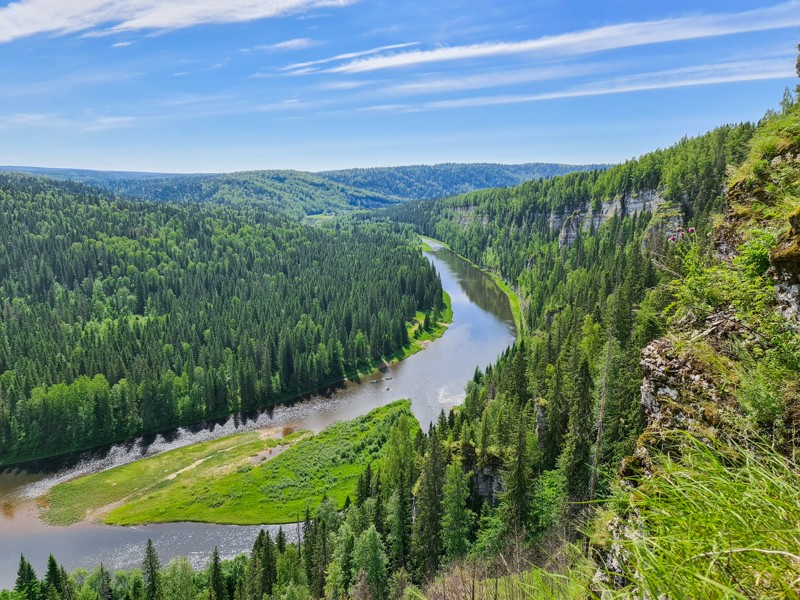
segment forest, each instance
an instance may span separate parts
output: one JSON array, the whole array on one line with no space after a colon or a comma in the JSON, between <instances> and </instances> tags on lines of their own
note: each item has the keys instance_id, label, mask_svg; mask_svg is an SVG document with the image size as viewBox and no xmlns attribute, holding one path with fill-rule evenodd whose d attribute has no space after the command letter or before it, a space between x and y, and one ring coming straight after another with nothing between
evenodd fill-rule
<instances>
[{"instance_id":1,"label":"forest","mask_svg":"<svg viewBox=\"0 0 800 600\"><path fill-rule=\"evenodd\" d=\"M484 163L443 163L445 164L348 169L333 171L325 171L318 173L327 179L357 188L369 190L392 197L420 200L447 197L482 189L515 186L529 180L552 177L575 171L602 169L609 165L567 165L551 163L531 163L511 165Z\"/></svg>"},{"instance_id":2,"label":"forest","mask_svg":"<svg viewBox=\"0 0 800 600\"><path fill-rule=\"evenodd\" d=\"M436 273L403 227L367 223L310 228L279 213L252 206L194 205L124 201L83 185L5 174L0 179L0 431L0 459L6 461L85 448L175 426L267 406L338 381L399 350L409 342L406 323L419 312L434 313L444 309L441 286Z\"/></svg>"},{"instance_id":3,"label":"forest","mask_svg":"<svg viewBox=\"0 0 800 600\"><path fill-rule=\"evenodd\" d=\"M140 569L112 574L103 566L67 575L53 557L41 581L23 556L11 599L69 598L261 600L265 599L562 598L798 598L798 472L800 353L797 319L800 272L800 104L788 91L779 110L769 111L758 124L728 125L603 171L590 171L428 202L414 202L335 223L351 247L405 225L449 243L453 249L511 282L522 297L523 328L517 343L484 372L475 371L462 407L443 415L427 432L417 431L408 416L393 422L382 456L363 466L353 491L341 508L329 497L307 508L299 541L289 544L283 533L258 535L251 553L223 562L214 548L205 567L196 571L182 558L162 567L152 543L146 548ZM34 303L40 272L59 274L46 260L29 258L30 274L12 279L33 306L88 318L96 305L88 299L66 302L56 291ZM417 267L416 308L440 304L435 278L406 244L397 252ZM150 299L140 310L142 318L155 319L161 305ZM286 385L277 357L269 351L274 381ZM332 243L332 231L313 229L305 235ZM195 369L204 368L203 352L188 354ZM372 330L364 335L372 352L379 337ZM343 363L359 360L344 344ZM5 337L16 340L4 314ZM37 347L31 337L15 348ZM157 347L152 356L176 356Z\"/></svg>"}]
</instances>

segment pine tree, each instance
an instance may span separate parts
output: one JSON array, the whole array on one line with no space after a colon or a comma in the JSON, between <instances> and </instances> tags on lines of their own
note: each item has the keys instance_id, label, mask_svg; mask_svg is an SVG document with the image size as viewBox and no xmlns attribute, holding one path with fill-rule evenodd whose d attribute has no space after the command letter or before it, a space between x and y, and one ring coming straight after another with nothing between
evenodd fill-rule
<instances>
[{"instance_id":1,"label":"pine tree","mask_svg":"<svg viewBox=\"0 0 800 600\"><path fill-rule=\"evenodd\" d=\"M276 543L275 541L276 548L279 554L283 554L286 549L286 537L282 527L279 527L278 533L276 537Z\"/></svg>"},{"instance_id":2,"label":"pine tree","mask_svg":"<svg viewBox=\"0 0 800 600\"><path fill-rule=\"evenodd\" d=\"M39 600L40 594L40 584L33 568L23 555L20 555L20 559L14 591L20 593L25 600Z\"/></svg>"},{"instance_id":3,"label":"pine tree","mask_svg":"<svg viewBox=\"0 0 800 600\"><path fill-rule=\"evenodd\" d=\"M99 569L97 587L98 585L98 594L99 600L114 600L114 598L111 577L108 571L101 562Z\"/></svg>"},{"instance_id":4,"label":"pine tree","mask_svg":"<svg viewBox=\"0 0 800 600\"><path fill-rule=\"evenodd\" d=\"M215 546L212 553L211 559L209 564L208 577L209 595L213 594L214 600L227 600L227 588L222 570L220 559L217 546Z\"/></svg>"},{"instance_id":5,"label":"pine tree","mask_svg":"<svg viewBox=\"0 0 800 600\"><path fill-rule=\"evenodd\" d=\"M469 546L469 540L475 520L475 513L466 506L470 493L469 483L472 473L464 473L459 459L454 459L447 468L443 494L443 505L442 530L446 533L443 537L445 557L451 561L462 557L467 553Z\"/></svg>"},{"instance_id":6,"label":"pine tree","mask_svg":"<svg viewBox=\"0 0 800 600\"><path fill-rule=\"evenodd\" d=\"M564 451L560 460L560 466L563 470L565 475L568 498L573 502L581 502L587 498L590 475L591 449L593 383L587 360L582 358L576 376L573 401L569 419L569 432L566 438Z\"/></svg>"},{"instance_id":7,"label":"pine tree","mask_svg":"<svg viewBox=\"0 0 800 600\"><path fill-rule=\"evenodd\" d=\"M159 558L153 544L151 539L148 539L145 551L145 556L142 565L142 573L144 585L144 596L145 600L162 600L161 568Z\"/></svg>"},{"instance_id":8,"label":"pine tree","mask_svg":"<svg viewBox=\"0 0 800 600\"><path fill-rule=\"evenodd\" d=\"M524 412L517 428L517 434L513 449L513 456L509 468L503 472L506 488L502 498L504 516L508 529L514 531L520 531L524 530L529 513L532 482L532 469L534 461L530 451L531 445L528 437L526 416Z\"/></svg>"},{"instance_id":9,"label":"pine tree","mask_svg":"<svg viewBox=\"0 0 800 600\"><path fill-rule=\"evenodd\" d=\"M420 581L434 572L439 563L442 547L441 522L445 464L444 457L444 449L439 439L437 431L433 428L429 437L427 452L423 461L416 504L416 512L413 531L412 546L416 576Z\"/></svg>"},{"instance_id":10,"label":"pine tree","mask_svg":"<svg viewBox=\"0 0 800 600\"><path fill-rule=\"evenodd\" d=\"M373 525L371 526L361 534L356 542L353 558L353 567L352 571L353 581L359 581L363 575L372 599L385 599L388 580L387 571L387 559L381 537Z\"/></svg>"}]
</instances>

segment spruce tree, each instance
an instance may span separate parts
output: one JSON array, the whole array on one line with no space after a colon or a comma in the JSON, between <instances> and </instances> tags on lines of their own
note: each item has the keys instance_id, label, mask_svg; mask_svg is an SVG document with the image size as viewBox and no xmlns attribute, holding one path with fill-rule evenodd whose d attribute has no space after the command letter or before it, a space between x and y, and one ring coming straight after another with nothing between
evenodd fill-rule
<instances>
[{"instance_id":1,"label":"spruce tree","mask_svg":"<svg viewBox=\"0 0 800 600\"><path fill-rule=\"evenodd\" d=\"M459 460L455 459L447 466L443 495L443 507L442 524L444 548L444 556L451 561L462 557L467 553L469 546L469 540L475 520L475 513L467 507L470 491L469 484L472 473L465 473Z\"/></svg>"},{"instance_id":2,"label":"spruce tree","mask_svg":"<svg viewBox=\"0 0 800 600\"><path fill-rule=\"evenodd\" d=\"M415 570L418 580L422 580L434 572L439 563L442 547L441 519L442 515L442 498L445 466L444 449L435 428L432 428L427 447L427 452L423 461L417 498L412 543Z\"/></svg>"},{"instance_id":3,"label":"spruce tree","mask_svg":"<svg viewBox=\"0 0 800 600\"><path fill-rule=\"evenodd\" d=\"M214 600L227 600L227 588L222 570L220 559L217 546L215 546L212 553L208 571L208 584L210 598L213 593Z\"/></svg>"},{"instance_id":4,"label":"spruce tree","mask_svg":"<svg viewBox=\"0 0 800 600\"><path fill-rule=\"evenodd\" d=\"M159 558L151 539L148 539L146 546L144 559L142 565L142 572L144 587L144 600L162 600L161 569Z\"/></svg>"},{"instance_id":5,"label":"spruce tree","mask_svg":"<svg viewBox=\"0 0 800 600\"><path fill-rule=\"evenodd\" d=\"M20 559L14 591L19 593L26 600L39 600L41 590L40 584L33 568L23 555L20 555Z\"/></svg>"}]
</instances>

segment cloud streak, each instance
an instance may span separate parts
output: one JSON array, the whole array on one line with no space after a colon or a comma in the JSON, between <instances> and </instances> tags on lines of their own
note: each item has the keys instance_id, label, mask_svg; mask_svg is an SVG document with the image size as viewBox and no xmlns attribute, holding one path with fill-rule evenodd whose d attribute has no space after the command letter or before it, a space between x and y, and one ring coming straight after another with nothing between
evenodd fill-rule
<instances>
[{"instance_id":1,"label":"cloud streak","mask_svg":"<svg viewBox=\"0 0 800 600\"><path fill-rule=\"evenodd\" d=\"M440 110L505 105L563 99L627 93L654 90L775 79L791 78L795 75L792 60L762 60L695 66L612 78L585 85L552 92L524 95L507 95L485 96L434 101L413 105L386 105L371 107L371 110L387 110L387 106L396 111L413 112L424 110Z\"/></svg>"},{"instance_id":2,"label":"cloud streak","mask_svg":"<svg viewBox=\"0 0 800 600\"><path fill-rule=\"evenodd\" d=\"M429 50L417 50L357 58L331 68L326 72L353 74L442 62L533 53L562 56L578 55L623 48L660 43L691 40L735 34L788 28L800 25L800 0L792 0L771 7L736 13L709 15L627 23L515 42L504 42L446 47ZM331 57L326 62L341 60L346 57Z\"/></svg>"},{"instance_id":3,"label":"cloud streak","mask_svg":"<svg viewBox=\"0 0 800 600\"><path fill-rule=\"evenodd\" d=\"M272 44L255 46L252 50L273 51L286 51L299 50L309 48L319 44L319 42L310 38L296 38Z\"/></svg>"},{"instance_id":4,"label":"cloud streak","mask_svg":"<svg viewBox=\"0 0 800 600\"><path fill-rule=\"evenodd\" d=\"M402 43L382 46L366 50L339 54L335 56L317 60L295 63L281 68L285 71L312 72L313 70L308 68L318 65L333 62L352 59L379 53L389 50L394 50L418 45L420 42L410 42L406 43Z\"/></svg>"},{"instance_id":5,"label":"cloud streak","mask_svg":"<svg viewBox=\"0 0 800 600\"><path fill-rule=\"evenodd\" d=\"M98 35L97 28L104 27L103 33L112 33L141 30L171 30L203 24L241 22L305 12L322 7L339 7L351 4L357 0L227 0L223 3L216 0L196 0L189 2L182 0L74 0L59 2L48 0L19 0L0 8L0 43L43 33L63 34L86 31L93 35Z\"/></svg>"}]
</instances>

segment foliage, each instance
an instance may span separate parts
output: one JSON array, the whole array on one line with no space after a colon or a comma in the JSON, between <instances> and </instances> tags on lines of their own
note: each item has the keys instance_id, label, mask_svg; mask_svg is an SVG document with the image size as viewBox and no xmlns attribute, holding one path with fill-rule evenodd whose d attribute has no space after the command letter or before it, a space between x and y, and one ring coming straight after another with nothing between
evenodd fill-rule
<instances>
[{"instance_id":1,"label":"foliage","mask_svg":"<svg viewBox=\"0 0 800 600\"><path fill-rule=\"evenodd\" d=\"M349 223L332 229L307 227L276 213L245 206L186 205L120 201L79 185L3 174L0 178L0 446L0 460L21 459L79 449L183 424L267 406L338 380L398 352L409 343L407 324L419 313L444 311L441 284L431 264L415 249L416 238L389 224Z\"/></svg>"},{"instance_id":2,"label":"foliage","mask_svg":"<svg viewBox=\"0 0 800 600\"><path fill-rule=\"evenodd\" d=\"M359 476L368 464L383 456L385 443L395 422L404 416L415 424L409 431L412 435L417 426L410 412L410 402L401 400L377 409L357 419L332 425L316 436L304 438L266 462L260 463L246 460L235 469L223 462L216 468L165 481L131 498L108 514L106 522L123 525L152 522L193 521L242 524L283 523L296 521L309 505L317 505L326 495L340 509L348 496L353 496Z\"/></svg>"},{"instance_id":3,"label":"foliage","mask_svg":"<svg viewBox=\"0 0 800 600\"><path fill-rule=\"evenodd\" d=\"M444 164L375 168L364 168L322 172L318 174L328 179L357 188L369 190L387 196L408 199L428 199L446 197L482 189L514 186L529 180L556 176L575 171L604 168L606 165L565 165L545 163L534 163L510 165L483 163L466 164L446 163Z\"/></svg>"},{"instance_id":4,"label":"foliage","mask_svg":"<svg viewBox=\"0 0 800 600\"><path fill-rule=\"evenodd\" d=\"M631 584L616 595L623 597L648 595L657 596L704 598L799 598L800 558L797 554L797 540L800 533L800 505L796 501L800 474L784 457L762 444L749 447L709 446L697 439L686 437L680 457L659 454L654 463L654 476L640 482L639 488L621 495L643 525L639 534L618 540L629 558L625 568Z\"/></svg>"}]
</instances>

